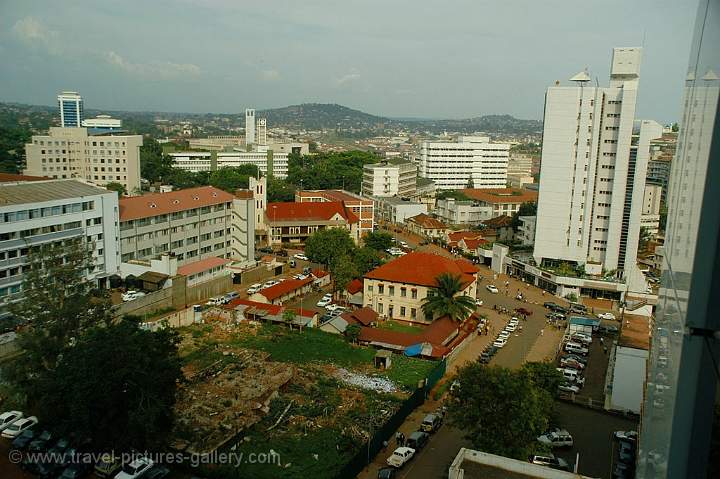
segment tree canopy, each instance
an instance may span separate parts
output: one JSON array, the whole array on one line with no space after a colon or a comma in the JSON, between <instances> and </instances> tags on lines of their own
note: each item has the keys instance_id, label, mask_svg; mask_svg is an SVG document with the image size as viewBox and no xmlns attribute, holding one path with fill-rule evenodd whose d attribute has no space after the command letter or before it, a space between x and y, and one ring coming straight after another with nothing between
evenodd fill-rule
<instances>
[{"instance_id":1,"label":"tree canopy","mask_svg":"<svg viewBox=\"0 0 720 479\"><path fill-rule=\"evenodd\" d=\"M116 182L110 182L105 185L105 188L109 190L117 192L119 196L124 196L128 194L126 187L120 183Z\"/></svg>"},{"instance_id":2,"label":"tree canopy","mask_svg":"<svg viewBox=\"0 0 720 479\"><path fill-rule=\"evenodd\" d=\"M326 228L317 231L308 237L305 243L305 253L312 262L323 264L327 266L331 265L334 259L346 256L351 256L355 248L355 245L347 230L339 228Z\"/></svg>"},{"instance_id":3,"label":"tree canopy","mask_svg":"<svg viewBox=\"0 0 720 479\"><path fill-rule=\"evenodd\" d=\"M376 232L370 232L366 234L363 238L364 245L374 250L381 251L385 251L393 245L393 238L391 234L387 232L383 231L378 231Z\"/></svg>"},{"instance_id":4,"label":"tree canopy","mask_svg":"<svg viewBox=\"0 0 720 479\"><path fill-rule=\"evenodd\" d=\"M247 189L249 186L249 177L258 177L259 171L256 165L243 165L236 167L224 167L210 173L209 180L210 185L233 194L238 189Z\"/></svg>"},{"instance_id":5,"label":"tree canopy","mask_svg":"<svg viewBox=\"0 0 720 479\"><path fill-rule=\"evenodd\" d=\"M374 154L361 151L350 151L346 152L333 152L302 156L298 155L288 155L288 174L287 181L294 185L302 185L303 189L343 189L354 192L360 192L364 165L377 162L381 159Z\"/></svg>"},{"instance_id":6,"label":"tree canopy","mask_svg":"<svg viewBox=\"0 0 720 479\"><path fill-rule=\"evenodd\" d=\"M512 226L515 231L517 231L521 223L519 218L522 216L537 216L537 203L533 202L523 202L519 207L517 212L512 215Z\"/></svg>"},{"instance_id":7,"label":"tree canopy","mask_svg":"<svg viewBox=\"0 0 720 479\"><path fill-rule=\"evenodd\" d=\"M423 300L422 309L426 317L434 319L444 316L448 316L455 321L464 321L476 308L474 298L463 295L458 295L463 289L461 277L452 275L448 273L443 273L436 278L437 287L429 290L427 297Z\"/></svg>"}]
</instances>

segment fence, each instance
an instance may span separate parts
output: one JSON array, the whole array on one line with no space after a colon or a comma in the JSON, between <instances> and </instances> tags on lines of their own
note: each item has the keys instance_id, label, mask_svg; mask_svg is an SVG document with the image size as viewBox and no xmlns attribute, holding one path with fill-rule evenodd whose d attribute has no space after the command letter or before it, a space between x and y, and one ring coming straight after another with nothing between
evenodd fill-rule
<instances>
[{"instance_id":1,"label":"fence","mask_svg":"<svg viewBox=\"0 0 720 479\"><path fill-rule=\"evenodd\" d=\"M371 437L362 448L339 472L335 477L341 479L357 476L373 459L384 447L383 444L386 440L389 444L393 434L416 408L424 403L427 394L443 376L446 370L447 364L446 360L441 360L430 372L426 378L424 387L418 388L403 403L393 416L378 429L374 431Z\"/></svg>"},{"instance_id":2,"label":"fence","mask_svg":"<svg viewBox=\"0 0 720 479\"><path fill-rule=\"evenodd\" d=\"M459 344L450 352L446 358L447 364L452 364L457 358L463 350L465 350L472 341L477 335L477 331L473 331Z\"/></svg>"}]
</instances>

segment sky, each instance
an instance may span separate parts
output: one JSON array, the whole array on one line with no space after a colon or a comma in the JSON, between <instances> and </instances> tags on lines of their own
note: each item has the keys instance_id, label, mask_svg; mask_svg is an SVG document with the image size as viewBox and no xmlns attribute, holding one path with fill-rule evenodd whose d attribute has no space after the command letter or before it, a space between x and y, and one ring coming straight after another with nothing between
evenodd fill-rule
<instances>
[{"instance_id":1,"label":"sky","mask_svg":"<svg viewBox=\"0 0 720 479\"><path fill-rule=\"evenodd\" d=\"M585 68L602 86L607 84L613 46L644 46L636 117L668 123L677 120L698 0L611 0L595 1L557 0L257 0L0 0L0 101L53 105L60 90L75 90L83 95L86 108L111 110L238 113L249 107L267 109L308 102L337 103L373 114L394 117L464 118L490 114L507 114L526 119L542 119L545 89L559 79L562 83Z\"/></svg>"}]
</instances>

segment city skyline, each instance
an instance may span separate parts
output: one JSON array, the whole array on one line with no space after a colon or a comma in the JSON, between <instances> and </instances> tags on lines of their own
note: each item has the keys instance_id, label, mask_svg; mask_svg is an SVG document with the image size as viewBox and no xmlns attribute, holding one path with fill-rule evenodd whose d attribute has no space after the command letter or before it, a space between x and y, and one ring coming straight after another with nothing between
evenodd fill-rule
<instances>
[{"instance_id":1,"label":"city skyline","mask_svg":"<svg viewBox=\"0 0 720 479\"><path fill-rule=\"evenodd\" d=\"M614 46L644 46L642 94L638 100L638 118L651 118L665 123L677 120L681 102L676 92L681 89L695 6L666 2L659 5L643 2L602 4L595 7L569 6L561 2L526 3L523 17L516 16L517 6L459 2L443 9L409 3L348 5L329 9L322 1L300 6L286 3L236 6L230 2L156 2L143 6L144 17L134 15L137 4L104 5L75 0L57 11L44 10L35 3L10 2L0 7L0 51L7 60L0 79L5 86L0 101L52 105L56 92L69 89L81 91L88 105L104 110L239 113L247 107L264 109L309 102L337 103L384 117L462 118L491 114L510 114L518 118L541 119L543 91L557 80L563 82L587 66L593 79L608 77L607 51ZM150 20L159 15L168 20L162 25ZM78 18L82 24L82 35L77 35ZM433 43L425 41L431 31Z\"/></svg>"}]
</instances>

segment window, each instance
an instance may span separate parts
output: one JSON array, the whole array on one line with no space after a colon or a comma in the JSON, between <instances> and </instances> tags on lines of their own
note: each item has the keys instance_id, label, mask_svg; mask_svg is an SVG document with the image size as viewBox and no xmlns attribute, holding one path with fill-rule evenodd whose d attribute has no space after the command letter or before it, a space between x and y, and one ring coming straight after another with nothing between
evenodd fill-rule
<instances>
[{"instance_id":1,"label":"window","mask_svg":"<svg viewBox=\"0 0 720 479\"><path fill-rule=\"evenodd\" d=\"M388 289L388 295L390 296L394 296L395 287L393 286L389 286Z\"/></svg>"},{"instance_id":2,"label":"window","mask_svg":"<svg viewBox=\"0 0 720 479\"><path fill-rule=\"evenodd\" d=\"M406 308L403 306L401 306L400 309L400 315L401 317L405 317L406 315Z\"/></svg>"},{"instance_id":3,"label":"window","mask_svg":"<svg viewBox=\"0 0 720 479\"><path fill-rule=\"evenodd\" d=\"M405 287L401 287L400 290L400 297L406 297L407 289Z\"/></svg>"},{"instance_id":4,"label":"window","mask_svg":"<svg viewBox=\"0 0 720 479\"><path fill-rule=\"evenodd\" d=\"M417 299L417 290L413 288L412 290L411 288L411 298L413 299Z\"/></svg>"},{"instance_id":5,"label":"window","mask_svg":"<svg viewBox=\"0 0 720 479\"><path fill-rule=\"evenodd\" d=\"M379 284L378 287L378 293L379 295L383 295L384 293L384 286L383 284Z\"/></svg>"},{"instance_id":6,"label":"window","mask_svg":"<svg viewBox=\"0 0 720 479\"><path fill-rule=\"evenodd\" d=\"M411 317L412 319L416 319L417 315L417 311L416 308L411 308L410 313L411 311Z\"/></svg>"},{"instance_id":7,"label":"window","mask_svg":"<svg viewBox=\"0 0 720 479\"><path fill-rule=\"evenodd\" d=\"M378 303L377 307L378 309L378 313L384 313L384 307L382 303Z\"/></svg>"},{"instance_id":8,"label":"window","mask_svg":"<svg viewBox=\"0 0 720 479\"><path fill-rule=\"evenodd\" d=\"M368 286L368 293L372 293L373 291L373 285L371 284L369 285Z\"/></svg>"}]
</instances>

